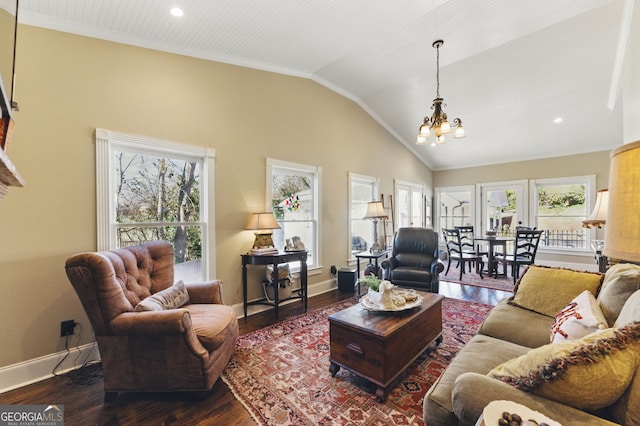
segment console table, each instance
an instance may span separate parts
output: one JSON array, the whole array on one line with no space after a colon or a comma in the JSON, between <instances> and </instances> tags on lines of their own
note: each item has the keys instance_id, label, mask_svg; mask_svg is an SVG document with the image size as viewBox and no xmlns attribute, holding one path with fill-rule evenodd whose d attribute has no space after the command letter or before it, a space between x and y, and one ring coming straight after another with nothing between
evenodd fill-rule
<instances>
[{"instance_id":1,"label":"console table","mask_svg":"<svg viewBox=\"0 0 640 426\"><path fill-rule=\"evenodd\" d=\"M280 302L277 285L274 292L274 302L269 302L266 297L250 302L247 301L247 265L273 265L274 271L274 275L278 277L278 265L294 261L300 261L300 286L299 295L290 298L301 298L305 312L307 308L307 297L308 293L307 286L307 251L286 251L273 254L258 255L246 254L242 254L242 269L243 297L244 317L247 318L247 309L248 305L258 304L274 306L276 319L278 316L278 310Z\"/></svg>"},{"instance_id":2,"label":"console table","mask_svg":"<svg viewBox=\"0 0 640 426\"><path fill-rule=\"evenodd\" d=\"M359 281L361 272L360 271L360 259L368 259L369 261L374 260L376 269L377 271L379 267L378 263L379 259L383 257L388 258L389 250L381 250L379 251L370 251L362 252L355 254L357 261L357 274L356 278L357 294L358 299L360 295L360 286Z\"/></svg>"}]
</instances>

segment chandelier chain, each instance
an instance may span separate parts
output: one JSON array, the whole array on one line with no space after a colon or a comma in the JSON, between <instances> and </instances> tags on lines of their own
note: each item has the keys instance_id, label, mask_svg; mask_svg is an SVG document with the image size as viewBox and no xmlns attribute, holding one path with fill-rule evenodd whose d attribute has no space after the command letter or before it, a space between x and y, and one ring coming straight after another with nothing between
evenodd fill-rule
<instances>
[{"instance_id":1,"label":"chandelier chain","mask_svg":"<svg viewBox=\"0 0 640 426\"><path fill-rule=\"evenodd\" d=\"M436 60L437 70L436 74L437 86L437 92L436 97L439 98L440 98L439 87L440 82L439 81L439 73L440 75L439 66L439 45L436 45L437 55Z\"/></svg>"}]
</instances>

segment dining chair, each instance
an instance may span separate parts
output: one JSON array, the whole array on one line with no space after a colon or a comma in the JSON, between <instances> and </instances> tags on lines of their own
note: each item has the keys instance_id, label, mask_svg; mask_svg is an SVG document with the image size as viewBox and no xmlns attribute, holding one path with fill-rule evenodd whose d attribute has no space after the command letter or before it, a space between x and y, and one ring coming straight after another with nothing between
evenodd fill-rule
<instances>
[{"instance_id":1,"label":"dining chair","mask_svg":"<svg viewBox=\"0 0 640 426\"><path fill-rule=\"evenodd\" d=\"M516 233L512 254L502 253L495 254L494 257L498 263L502 264L504 273L506 276L507 265L511 265L511 273L515 284L519 276L521 266L534 264L537 251L540 239L543 232L542 230L534 230L518 229Z\"/></svg>"},{"instance_id":2,"label":"dining chair","mask_svg":"<svg viewBox=\"0 0 640 426\"><path fill-rule=\"evenodd\" d=\"M446 244L448 256L448 263L445 275L448 274L451 264L452 259L458 261L459 273L459 279L462 280L462 276L465 271L465 265L468 264L471 271L471 265L475 265L476 271L480 276L483 279L482 271L484 266L483 256L475 251L473 252L463 251L461 236L460 230L456 228L450 229L443 228L442 231Z\"/></svg>"},{"instance_id":3,"label":"dining chair","mask_svg":"<svg viewBox=\"0 0 640 426\"><path fill-rule=\"evenodd\" d=\"M474 244L474 226L455 226L454 228L458 230L460 235L461 247L463 252L469 252L474 253L477 251Z\"/></svg>"}]
</instances>

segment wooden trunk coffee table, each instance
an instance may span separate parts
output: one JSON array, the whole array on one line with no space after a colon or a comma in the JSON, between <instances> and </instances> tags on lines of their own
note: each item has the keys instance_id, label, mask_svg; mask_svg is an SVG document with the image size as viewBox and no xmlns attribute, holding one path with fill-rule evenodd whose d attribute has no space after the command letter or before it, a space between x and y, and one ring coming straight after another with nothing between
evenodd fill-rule
<instances>
[{"instance_id":1,"label":"wooden trunk coffee table","mask_svg":"<svg viewBox=\"0 0 640 426\"><path fill-rule=\"evenodd\" d=\"M444 296L432 293L418 292L424 299L421 306L409 310L392 312L374 312L364 309L360 303L328 316L330 328L330 372L333 378L342 366L377 385L376 397L379 402L385 402L390 385L410 364L434 342L438 344L442 341L442 302Z\"/></svg>"}]
</instances>

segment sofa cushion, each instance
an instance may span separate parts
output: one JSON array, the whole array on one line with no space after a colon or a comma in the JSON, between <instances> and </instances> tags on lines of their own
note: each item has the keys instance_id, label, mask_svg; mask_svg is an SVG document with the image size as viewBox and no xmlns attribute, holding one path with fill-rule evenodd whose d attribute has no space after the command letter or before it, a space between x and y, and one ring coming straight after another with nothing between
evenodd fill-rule
<instances>
[{"instance_id":1,"label":"sofa cushion","mask_svg":"<svg viewBox=\"0 0 640 426\"><path fill-rule=\"evenodd\" d=\"M600 329L604 329L608 327L607 321L599 307L595 297L590 291L586 290L575 298L564 308L558 313L551 327L551 332L550 339L552 343L581 338Z\"/></svg>"},{"instance_id":2,"label":"sofa cushion","mask_svg":"<svg viewBox=\"0 0 640 426\"><path fill-rule=\"evenodd\" d=\"M640 288L640 266L632 264L619 263L611 266L605 274L601 290L598 295L597 300L610 326L613 326L622 308L625 304L630 295Z\"/></svg>"},{"instance_id":3,"label":"sofa cushion","mask_svg":"<svg viewBox=\"0 0 640 426\"><path fill-rule=\"evenodd\" d=\"M522 390L539 394L553 400L584 410L597 410L613 404L622 396L634 377L638 364L638 357L636 353L640 345L640 322L630 324L620 329L610 328L593 333L580 339L545 345L531 350L526 354L500 365L489 372L489 376L499 379Z\"/></svg>"},{"instance_id":4,"label":"sofa cushion","mask_svg":"<svg viewBox=\"0 0 640 426\"><path fill-rule=\"evenodd\" d=\"M504 299L493 308L481 325L478 333L531 348L541 346L549 343L549 331L553 321L552 317L547 316L513 305L509 304L507 299ZM524 328L522 324L528 324Z\"/></svg>"},{"instance_id":5,"label":"sofa cushion","mask_svg":"<svg viewBox=\"0 0 640 426\"><path fill-rule=\"evenodd\" d=\"M622 308L619 315L614 324L615 327L620 327L635 321L640 321L640 289L632 294Z\"/></svg>"},{"instance_id":6,"label":"sofa cushion","mask_svg":"<svg viewBox=\"0 0 640 426\"><path fill-rule=\"evenodd\" d=\"M189 303L189 295L183 281L178 281L177 283L146 298L141 301L136 305L135 310L139 312L144 311L152 311L170 309L175 309Z\"/></svg>"},{"instance_id":7,"label":"sofa cushion","mask_svg":"<svg viewBox=\"0 0 640 426\"><path fill-rule=\"evenodd\" d=\"M442 425L457 424L457 417L453 413L452 390L455 381L459 375L468 372L474 372L485 375L495 366L526 353L529 348L483 335L475 335L460 351L426 394L423 403L424 415L428 420L428 425Z\"/></svg>"},{"instance_id":8,"label":"sofa cushion","mask_svg":"<svg viewBox=\"0 0 640 426\"><path fill-rule=\"evenodd\" d=\"M512 303L527 309L555 318L556 314L584 290L590 290L594 295L598 292L603 276L598 273L542 266L532 265L523 274L516 286Z\"/></svg>"},{"instance_id":9,"label":"sofa cushion","mask_svg":"<svg viewBox=\"0 0 640 426\"><path fill-rule=\"evenodd\" d=\"M206 349L212 352L222 345L232 337L237 327L236 313L232 307L220 304L191 304L183 307L189 311L191 317L192 325L198 339Z\"/></svg>"}]
</instances>

